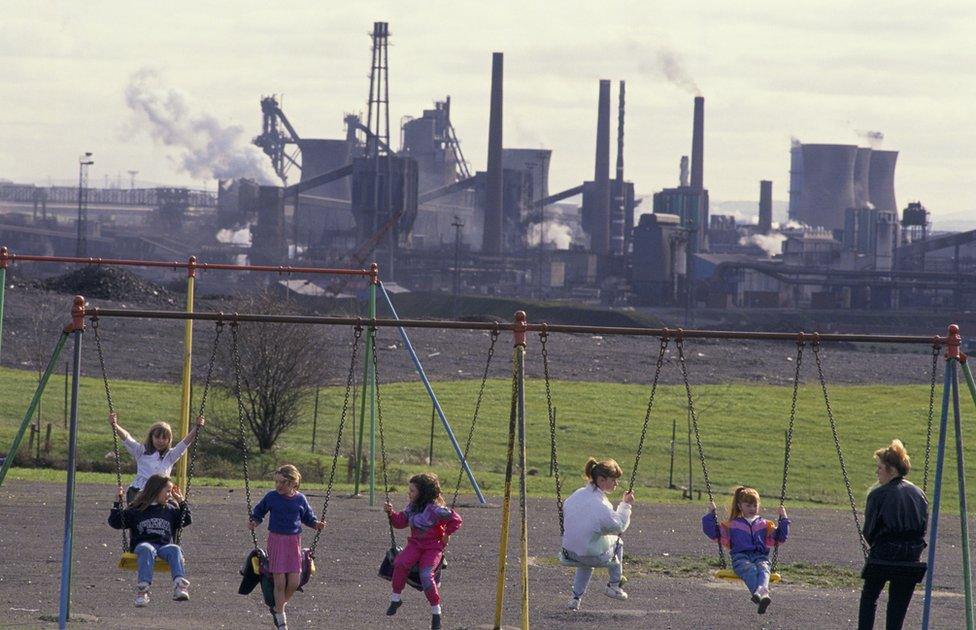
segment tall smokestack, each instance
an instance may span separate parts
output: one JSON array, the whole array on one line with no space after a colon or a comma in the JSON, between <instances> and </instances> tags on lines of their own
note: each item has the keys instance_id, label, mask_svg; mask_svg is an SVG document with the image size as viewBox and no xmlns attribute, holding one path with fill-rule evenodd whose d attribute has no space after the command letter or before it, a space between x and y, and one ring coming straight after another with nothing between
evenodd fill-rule
<instances>
[{"instance_id":1,"label":"tall smokestack","mask_svg":"<svg viewBox=\"0 0 976 630\"><path fill-rule=\"evenodd\" d=\"M596 198L594 218L594 228L591 234L591 252L600 255L609 254L610 242L610 181L609 177L610 163L610 92L611 82L607 80L600 80L599 85L598 119L596 145L595 173L594 177Z\"/></svg>"},{"instance_id":2,"label":"tall smokestack","mask_svg":"<svg viewBox=\"0 0 976 630\"><path fill-rule=\"evenodd\" d=\"M624 184L624 145L625 113L625 81L621 80L619 85L617 133L617 147L615 180L612 186L612 201L610 231L610 252L615 255L623 255L626 250L626 244L628 237L628 227L632 228L632 219L628 222L627 211L626 192Z\"/></svg>"},{"instance_id":3,"label":"tall smokestack","mask_svg":"<svg viewBox=\"0 0 976 630\"><path fill-rule=\"evenodd\" d=\"M492 56L492 68L488 148L482 252L486 254L502 254L503 198L502 163L503 133L503 53L495 52Z\"/></svg>"},{"instance_id":4,"label":"tall smokestack","mask_svg":"<svg viewBox=\"0 0 976 630\"><path fill-rule=\"evenodd\" d=\"M699 191L703 190L703 155L704 133L704 98L697 95L694 100L693 137L692 145L691 172L691 186L693 190Z\"/></svg>"},{"instance_id":5,"label":"tall smokestack","mask_svg":"<svg viewBox=\"0 0 976 630\"><path fill-rule=\"evenodd\" d=\"M760 180L760 187L759 215L758 228L762 234L770 234L772 227L772 181L766 180Z\"/></svg>"},{"instance_id":6,"label":"tall smokestack","mask_svg":"<svg viewBox=\"0 0 976 630\"><path fill-rule=\"evenodd\" d=\"M679 185L682 187L687 187L689 184L689 173L688 169L689 165L689 160L687 155L681 157L679 165Z\"/></svg>"}]
</instances>

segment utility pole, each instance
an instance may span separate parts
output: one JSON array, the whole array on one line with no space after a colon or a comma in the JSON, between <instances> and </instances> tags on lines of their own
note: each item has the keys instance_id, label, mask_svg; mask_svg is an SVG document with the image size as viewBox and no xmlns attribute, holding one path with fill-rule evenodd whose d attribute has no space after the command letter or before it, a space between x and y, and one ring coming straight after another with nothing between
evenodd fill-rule
<instances>
[{"instance_id":1,"label":"utility pole","mask_svg":"<svg viewBox=\"0 0 976 630\"><path fill-rule=\"evenodd\" d=\"M455 228L454 257L453 292L453 319L458 321L460 314L460 291L461 287L460 280L460 268L459 263L461 239L461 229L464 225L456 214L451 225Z\"/></svg>"},{"instance_id":2,"label":"utility pole","mask_svg":"<svg viewBox=\"0 0 976 630\"><path fill-rule=\"evenodd\" d=\"M76 256L83 257L87 255L87 192L89 172L89 168L94 162L91 152L85 152L79 159L79 182L78 205Z\"/></svg>"}]
</instances>

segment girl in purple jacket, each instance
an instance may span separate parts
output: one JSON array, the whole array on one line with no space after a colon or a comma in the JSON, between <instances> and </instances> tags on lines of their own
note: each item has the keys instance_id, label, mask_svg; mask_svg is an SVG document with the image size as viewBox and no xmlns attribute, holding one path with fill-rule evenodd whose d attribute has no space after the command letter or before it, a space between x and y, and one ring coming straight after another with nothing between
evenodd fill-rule
<instances>
[{"instance_id":1,"label":"girl in purple jacket","mask_svg":"<svg viewBox=\"0 0 976 630\"><path fill-rule=\"evenodd\" d=\"M788 536L790 523L784 507L780 505L778 523L774 523L759 516L760 498L757 490L740 485L735 491L732 500L729 519L719 523L714 502L709 502L709 511L702 519L702 529L706 536L730 550L733 571L742 579L752 596L752 601L758 605L758 614L765 613L771 601L769 592L770 563L768 558L770 549L786 541Z\"/></svg>"},{"instance_id":2,"label":"girl in purple jacket","mask_svg":"<svg viewBox=\"0 0 976 630\"><path fill-rule=\"evenodd\" d=\"M455 511L445 506L437 476L433 473L423 473L411 477L409 484L409 504L403 512L397 512L391 503L386 502L383 507L394 528L402 529L409 526L411 531L406 547L396 556L392 581L392 596L386 615L394 615L402 603L401 595L412 567L418 564L422 587L432 610L431 630L441 630L441 602L437 583L434 579L434 571L439 565L450 536L461 527L462 519Z\"/></svg>"}]
</instances>

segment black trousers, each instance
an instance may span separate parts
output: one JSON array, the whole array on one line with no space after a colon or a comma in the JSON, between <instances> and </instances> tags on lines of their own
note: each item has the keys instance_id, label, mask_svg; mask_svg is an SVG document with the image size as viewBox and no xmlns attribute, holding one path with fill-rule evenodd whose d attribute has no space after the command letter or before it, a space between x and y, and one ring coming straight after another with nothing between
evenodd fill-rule
<instances>
[{"instance_id":1,"label":"black trousers","mask_svg":"<svg viewBox=\"0 0 976 630\"><path fill-rule=\"evenodd\" d=\"M858 630L873 630L878 598L886 582L890 582L889 593L886 614L886 630L901 630L917 581L911 578L898 577L890 578L872 575L865 578L860 600L858 626Z\"/></svg>"}]
</instances>

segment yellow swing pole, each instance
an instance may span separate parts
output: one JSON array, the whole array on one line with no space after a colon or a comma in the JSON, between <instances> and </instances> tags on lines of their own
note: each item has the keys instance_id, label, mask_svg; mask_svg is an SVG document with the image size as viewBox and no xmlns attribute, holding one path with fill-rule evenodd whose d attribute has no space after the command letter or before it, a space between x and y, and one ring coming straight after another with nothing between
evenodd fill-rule
<instances>
[{"instance_id":1,"label":"yellow swing pole","mask_svg":"<svg viewBox=\"0 0 976 630\"><path fill-rule=\"evenodd\" d=\"M519 446L519 482L520 504L520 574L521 608L521 630L529 630L528 579L528 550L526 464L525 403L525 382L526 314L522 311L517 311L515 318L516 327L515 332L515 345L517 396L517 423Z\"/></svg>"},{"instance_id":2,"label":"yellow swing pole","mask_svg":"<svg viewBox=\"0 0 976 630\"><path fill-rule=\"evenodd\" d=\"M192 344L193 320L189 317L185 322L183 350L182 381L182 389L180 413L180 421L178 437L181 439L186 436L189 430L190 400L192 369ZM186 313L193 313L196 266L196 256L190 256L188 265L186 307ZM182 488L186 488L187 466L187 457L181 457L177 464L177 484Z\"/></svg>"},{"instance_id":3,"label":"yellow swing pole","mask_svg":"<svg viewBox=\"0 0 976 630\"><path fill-rule=\"evenodd\" d=\"M500 536L495 600L495 609L493 625L494 630L500 630L501 626L504 600L505 578L509 537L509 526L511 502L511 491L518 412L518 383L519 361L522 348L519 344L519 332L515 331L514 342L512 381L505 481L502 508L502 519ZM523 329L521 336L523 344L525 334Z\"/></svg>"}]
</instances>

